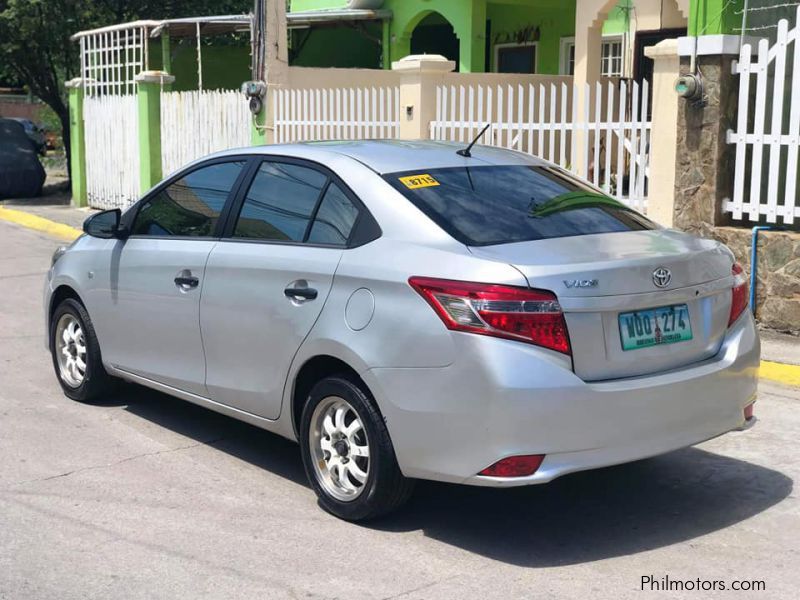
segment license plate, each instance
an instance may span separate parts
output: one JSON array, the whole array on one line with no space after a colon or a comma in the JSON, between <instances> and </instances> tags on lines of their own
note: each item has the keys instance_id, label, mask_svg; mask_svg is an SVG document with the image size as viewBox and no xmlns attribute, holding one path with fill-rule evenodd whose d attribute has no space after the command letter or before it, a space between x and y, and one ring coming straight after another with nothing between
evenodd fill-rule
<instances>
[{"instance_id":1,"label":"license plate","mask_svg":"<svg viewBox=\"0 0 800 600\"><path fill-rule=\"evenodd\" d=\"M681 304L646 310L623 313L619 314L619 327L623 350L625 351L691 340L692 333L687 304Z\"/></svg>"}]
</instances>

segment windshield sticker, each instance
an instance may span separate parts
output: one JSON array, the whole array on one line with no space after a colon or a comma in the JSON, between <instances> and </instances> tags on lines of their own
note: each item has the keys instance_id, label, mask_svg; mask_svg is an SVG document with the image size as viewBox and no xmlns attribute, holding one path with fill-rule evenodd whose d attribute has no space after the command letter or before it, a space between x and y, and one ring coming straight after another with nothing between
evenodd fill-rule
<instances>
[{"instance_id":1,"label":"windshield sticker","mask_svg":"<svg viewBox=\"0 0 800 600\"><path fill-rule=\"evenodd\" d=\"M429 174L420 174L418 175L408 176L399 178L399 181L405 185L409 189L416 189L435 186L439 186L441 184Z\"/></svg>"}]
</instances>

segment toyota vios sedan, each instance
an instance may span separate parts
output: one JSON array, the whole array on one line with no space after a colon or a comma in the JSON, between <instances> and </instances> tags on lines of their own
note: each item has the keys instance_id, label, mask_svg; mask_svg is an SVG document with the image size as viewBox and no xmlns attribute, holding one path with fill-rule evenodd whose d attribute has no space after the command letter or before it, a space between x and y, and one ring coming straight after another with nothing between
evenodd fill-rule
<instances>
[{"instance_id":1,"label":"toyota vios sedan","mask_svg":"<svg viewBox=\"0 0 800 600\"><path fill-rule=\"evenodd\" d=\"M263 147L225 152L197 161L153 188L127 211L105 211L86 220L85 235L55 254L44 288L47 331L56 374L68 398L87 402L102 396L116 378L141 384L245 421L299 442L307 476L323 507L341 518L358 521L390 512L408 498L415 478L498 487L544 483L571 472L628 462L688 446L752 424L760 344L747 303L747 281L726 246L663 228L553 165L520 153L482 146L460 154L458 145L428 142L360 141Z\"/></svg>"}]
</instances>

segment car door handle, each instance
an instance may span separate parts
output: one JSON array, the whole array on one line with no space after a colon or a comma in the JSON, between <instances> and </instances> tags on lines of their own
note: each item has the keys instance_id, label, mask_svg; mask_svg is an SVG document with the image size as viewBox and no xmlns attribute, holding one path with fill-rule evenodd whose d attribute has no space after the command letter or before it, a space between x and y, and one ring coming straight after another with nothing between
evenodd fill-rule
<instances>
[{"instance_id":1,"label":"car door handle","mask_svg":"<svg viewBox=\"0 0 800 600\"><path fill-rule=\"evenodd\" d=\"M175 284L181 287L188 288L196 288L199 284L199 278L192 276L184 276L178 275L174 280Z\"/></svg>"},{"instance_id":2,"label":"car door handle","mask_svg":"<svg viewBox=\"0 0 800 600\"><path fill-rule=\"evenodd\" d=\"M289 298L301 298L307 300L312 300L316 299L318 295L318 290L311 288L298 288L286 288L284 291L285 296Z\"/></svg>"}]
</instances>

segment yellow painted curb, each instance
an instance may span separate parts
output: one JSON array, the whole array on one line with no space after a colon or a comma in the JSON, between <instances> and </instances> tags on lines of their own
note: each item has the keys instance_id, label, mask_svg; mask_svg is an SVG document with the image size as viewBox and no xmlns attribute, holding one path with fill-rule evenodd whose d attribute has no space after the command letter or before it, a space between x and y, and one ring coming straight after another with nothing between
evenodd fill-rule
<instances>
[{"instance_id":1,"label":"yellow painted curb","mask_svg":"<svg viewBox=\"0 0 800 600\"><path fill-rule=\"evenodd\" d=\"M796 386L800 387L800 366L794 365L784 364L767 361L761 361L759 373L760 378L763 379L780 383L791 386Z\"/></svg>"},{"instance_id":2,"label":"yellow painted curb","mask_svg":"<svg viewBox=\"0 0 800 600\"><path fill-rule=\"evenodd\" d=\"M0 220L6 221L68 241L72 241L82 234L82 231L67 225L49 220L23 211L16 210L0 207Z\"/></svg>"}]
</instances>

